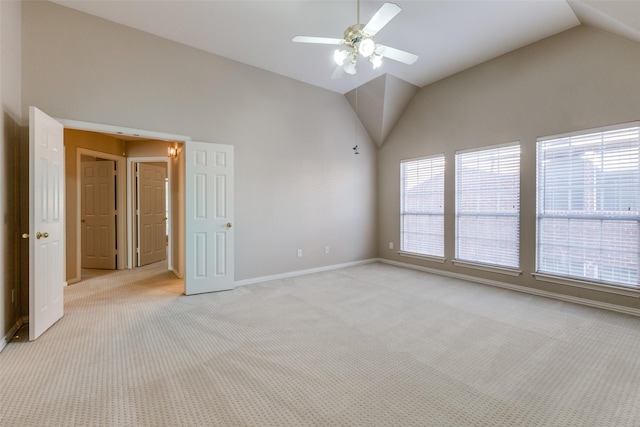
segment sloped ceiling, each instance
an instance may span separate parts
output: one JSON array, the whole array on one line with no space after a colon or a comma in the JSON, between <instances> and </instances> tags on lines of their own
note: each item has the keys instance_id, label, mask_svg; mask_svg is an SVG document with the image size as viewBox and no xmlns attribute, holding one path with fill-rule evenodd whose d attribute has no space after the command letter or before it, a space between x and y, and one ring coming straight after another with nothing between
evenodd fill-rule
<instances>
[{"instance_id":1,"label":"sloped ceiling","mask_svg":"<svg viewBox=\"0 0 640 427\"><path fill-rule=\"evenodd\" d=\"M357 22L356 0L174 0L170 1L148 0L51 0L55 3L243 63L343 94L355 105L354 89L358 88L358 103L356 111L374 141L381 146L411 98L412 88L419 88L506 53L581 24L587 24L640 43L640 1L595 0L392 0L403 9L393 20L376 35L376 42L418 54L418 61L410 66L388 60L376 71L364 60L359 60L357 75L331 79L335 66L332 60L333 46L292 43L291 38L296 35L342 38L344 29ZM383 1L361 0L360 14L361 22L367 22L382 5Z\"/></svg>"},{"instance_id":2,"label":"sloped ceiling","mask_svg":"<svg viewBox=\"0 0 640 427\"><path fill-rule=\"evenodd\" d=\"M303 35L342 38L346 28L357 22L357 0L177 0L168 1L150 0L53 0L55 3L210 52L243 63L343 94L366 82L385 74L390 74L416 86L420 87L533 42L581 24L565 0L530 1L516 0L393 0L402 10L376 36L376 42L417 54L420 58L411 67L388 59L375 71L365 59L358 60L358 75L331 80L335 65L332 58L335 46L292 43L292 36ZM385 1L360 0L360 22L367 22Z\"/></svg>"},{"instance_id":3,"label":"sloped ceiling","mask_svg":"<svg viewBox=\"0 0 640 427\"><path fill-rule=\"evenodd\" d=\"M593 26L617 35L640 43L640 1L604 1L582 0L580 1L570 1L569 3L572 9L582 24Z\"/></svg>"},{"instance_id":4,"label":"sloped ceiling","mask_svg":"<svg viewBox=\"0 0 640 427\"><path fill-rule=\"evenodd\" d=\"M417 92L419 88L396 77L386 74L348 92L345 96L360 119L372 139L378 147L382 145L411 100Z\"/></svg>"}]
</instances>

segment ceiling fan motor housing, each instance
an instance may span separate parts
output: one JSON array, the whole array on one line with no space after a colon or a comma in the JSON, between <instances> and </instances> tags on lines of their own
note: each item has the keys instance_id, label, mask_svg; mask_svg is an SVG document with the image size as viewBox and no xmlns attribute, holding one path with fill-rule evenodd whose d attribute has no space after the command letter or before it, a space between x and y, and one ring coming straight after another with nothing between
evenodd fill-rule
<instances>
[{"instance_id":1,"label":"ceiling fan motor housing","mask_svg":"<svg viewBox=\"0 0 640 427\"><path fill-rule=\"evenodd\" d=\"M344 36L345 44L353 48L355 48L357 44L359 44L362 39L366 38L370 38L370 36L366 34L362 31L365 26L364 24L355 24L345 29Z\"/></svg>"}]
</instances>

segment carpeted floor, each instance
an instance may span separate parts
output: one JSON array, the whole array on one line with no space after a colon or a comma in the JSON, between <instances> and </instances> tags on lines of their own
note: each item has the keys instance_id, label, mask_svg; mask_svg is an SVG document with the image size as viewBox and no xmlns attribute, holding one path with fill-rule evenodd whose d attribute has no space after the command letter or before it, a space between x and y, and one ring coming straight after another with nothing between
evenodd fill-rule
<instances>
[{"instance_id":1,"label":"carpeted floor","mask_svg":"<svg viewBox=\"0 0 640 427\"><path fill-rule=\"evenodd\" d=\"M199 425L258 426L379 426L640 426L640 318L378 264L372 264L242 287L232 291L196 296L182 296L182 283L156 265L91 279L65 289L65 317L32 344L22 337L9 343L0 356L0 426L114 425L159 426Z\"/></svg>"}]
</instances>

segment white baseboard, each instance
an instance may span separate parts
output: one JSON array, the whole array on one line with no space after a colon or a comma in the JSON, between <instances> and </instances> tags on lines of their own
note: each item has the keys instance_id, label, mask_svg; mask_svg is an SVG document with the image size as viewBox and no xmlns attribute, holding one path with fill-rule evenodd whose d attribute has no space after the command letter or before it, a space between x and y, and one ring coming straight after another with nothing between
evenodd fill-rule
<instances>
[{"instance_id":1,"label":"white baseboard","mask_svg":"<svg viewBox=\"0 0 640 427\"><path fill-rule=\"evenodd\" d=\"M240 280L234 283L236 287L241 286L270 281L293 277L310 274L334 270L355 266L374 263L379 261L377 258L370 259L333 265L303 270L294 271L285 273Z\"/></svg>"},{"instance_id":2,"label":"white baseboard","mask_svg":"<svg viewBox=\"0 0 640 427\"><path fill-rule=\"evenodd\" d=\"M3 350L11 339L24 323L24 318L19 318L12 328L10 329L0 342L0 352Z\"/></svg>"},{"instance_id":3,"label":"white baseboard","mask_svg":"<svg viewBox=\"0 0 640 427\"><path fill-rule=\"evenodd\" d=\"M379 258L377 261L382 263L429 273L492 286L535 295L574 303L608 310L636 316L640 316L640 309L633 308L576 297L532 288L467 275L410 264Z\"/></svg>"}]
</instances>

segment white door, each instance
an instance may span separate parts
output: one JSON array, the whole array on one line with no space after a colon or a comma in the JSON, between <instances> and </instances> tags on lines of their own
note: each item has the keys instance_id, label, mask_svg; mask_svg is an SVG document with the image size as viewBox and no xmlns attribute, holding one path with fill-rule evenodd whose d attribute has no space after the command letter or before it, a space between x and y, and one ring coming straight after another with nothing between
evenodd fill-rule
<instances>
[{"instance_id":1,"label":"white door","mask_svg":"<svg viewBox=\"0 0 640 427\"><path fill-rule=\"evenodd\" d=\"M102 161L87 161L81 162L81 262L82 268L99 269L116 269L116 205L115 182L115 161L110 160Z\"/></svg>"},{"instance_id":2,"label":"white door","mask_svg":"<svg viewBox=\"0 0 640 427\"><path fill-rule=\"evenodd\" d=\"M166 259L167 247L167 237L166 224L167 220L166 203L166 182L167 168L139 162L138 167L137 193L138 197L138 252L139 256L138 265L142 266Z\"/></svg>"},{"instance_id":3,"label":"white door","mask_svg":"<svg viewBox=\"0 0 640 427\"><path fill-rule=\"evenodd\" d=\"M63 288L65 284L65 250L64 223L65 219L63 126L59 123L35 107L30 107L29 112L30 143L29 150L29 339L33 341L63 316Z\"/></svg>"},{"instance_id":4,"label":"white door","mask_svg":"<svg viewBox=\"0 0 640 427\"><path fill-rule=\"evenodd\" d=\"M233 289L234 285L234 230L233 226L234 170L233 146L189 141L185 145L185 287L186 295Z\"/></svg>"}]
</instances>

